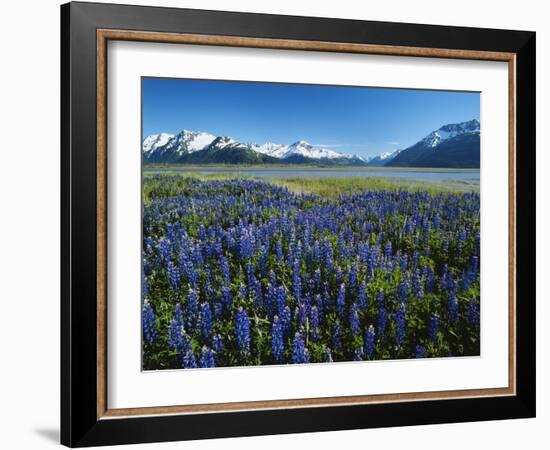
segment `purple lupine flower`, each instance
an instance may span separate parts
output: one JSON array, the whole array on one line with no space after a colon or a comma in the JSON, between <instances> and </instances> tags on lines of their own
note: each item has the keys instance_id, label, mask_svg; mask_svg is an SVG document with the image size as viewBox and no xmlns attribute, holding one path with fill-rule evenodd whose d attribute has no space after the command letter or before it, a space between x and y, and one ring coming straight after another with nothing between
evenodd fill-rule
<instances>
[{"instance_id":1,"label":"purple lupine flower","mask_svg":"<svg viewBox=\"0 0 550 450\"><path fill-rule=\"evenodd\" d=\"M185 354L183 357L183 366L185 369L196 368L197 366L195 357L194 353L190 348Z\"/></svg>"},{"instance_id":2,"label":"purple lupine flower","mask_svg":"<svg viewBox=\"0 0 550 450\"><path fill-rule=\"evenodd\" d=\"M311 340L315 341L319 340L319 313L317 305L310 308L309 320L309 324Z\"/></svg>"},{"instance_id":3,"label":"purple lupine flower","mask_svg":"<svg viewBox=\"0 0 550 450\"><path fill-rule=\"evenodd\" d=\"M223 305L219 301L215 301L213 305L213 322L217 322L221 320L223 312Z\"/></svg>"},{"instance_id":4,"label":"purple lupine flower","mask_svg":"<svg viewBox=\"0 0 550 450\"><path fill-rule=\"evenodd\" d=\"M399 284L397 290L397 299L398 303L400 303L404 302L409 292L409 288L408 284L406 280L402 280Z\"/></svg>"},{"instance_id":5,"label":"purple lupine flower","mask_svg":"<svg viewBox=\"0 0 550 450\"><path fill-rule=\"evenodd\" d=\"M461 228L458 235L457 246L457 250L459 255L461 255L467 236L466 228L462 227Z\"/></svg>"},{"instance_id":6,"label":"purple lupine flower","mask_svg":"<svg viewBox=\"0 0 550 450\"><path fill-rule=\"evenodd\" d=\"M199 321L199 327L202 335L205 339L209 339L212 332L212 314L210 305L206 302L201 305Z\"/></svg>"},{"instance_id":7,"label":"purple lupine flower","mask_svg":"<svg viewBox=\"0 0 550 450\"><path fill-rule=\"evenodd\" d=\"M179 289L180 277L180 272L177 266L174 265L172 261L168 261L167 266L167 273L170 285L173 291L177 291Z\"/></svg>"},{"instance_id":8,"label":"purple lupine flower","mask_svg":"<svg viewBox=\"0 0 550 450\"><path fill-rule=\"evenodd\" d=\"M283 308L283 309L281 313L280 318L283 330L284 336L288 337L290 333L291 325L292 320L291 311L288 305Z\"/></svg>"},{"instance_id":9,"label":"purple lupine flower","mask_svg":"<svg viewBox=\"0 0 550 450\"><path fill-rule=\"evenodd\" d=\"M318 288L321 286L321 282L322 278L321 272L319 268L317 268L314 272L314 279L315 287Z\"/></svg>"},{"instance_id":10,"label":"purple lupine flower","mask_svg":"<svg viewBox=\"0 0 550 450\"><path fill-rule=\"evenodd\" d=\"M431 313L428 322L428 336L431 341L435 343L437 343L438 338L439 324L439 317L437 314Z\"/></svg>"},{"instance_id":11,"label":"purple lupine flower","mask_svg":"<svg viewBox=\"0 0 550 450\"><path fill-rule=\"evenodd\" d=\"M479 260L478 256L473 256L472 261L472 272L475 274L477 274L479 270Z\"/></svg>"},{"instance_id":12,"label":"purple lupine flower","mask_svg":"<svg viewBox=\"0 0 550 450\"><path fill-rule=\"evenodd\" d=\"M200 355L199 364L201 368L212 368L216 367L214 355L213 351L206 346L203 346L202 350Z\"/></svg>"},{"instance_id":13,"label":"purple lupine flower","mask_svg":"<svg viewBox=\"0 0 550 450\"><path fill-rule=\"evenodd\" d=\"M162 260L163 264L166 266L171 259L171 254L172 250L171 248L171 244L168 239L164 238L161 238L158 245L159 250Z\"/></svg>"},{"instance_id":14,"label":"purple lupine flower","mask_svg":"<svg viewBox=\"0 0 550 450\"><path fill-rule=\"evenodd\" d=\"M352 355L352 360L355 361L362 361L364 356L363 351L361 347L357 347L359 348L355 348Z\"/></svg>"},{"instance_id":15,"label":"purple lupine flower","mask_svg":"<svg viewBox=\"0 0 550 450\"><path fill-rule=\"evenodd\" d=\"M350 329L353 335L356 336L360 334L361 330L360 320L358 312L358 307L356 303L353 303L350 309L349 316Z\"/></svg>"},{"instance_id":16,"label":"purple lupine flower","mask_svg":"<svg viewBox=\"0 0 550 450\"><path fill-rule=\"evenodd\" d=\"M279 286L276 290L276 313L281 315L283 310L286 305L286 291L284 287L283 286Z\"/></svg>"},{"instance_id":17,"label":"purple lupine flower","mask_svg":"<svg viewBox=\"0 0 550 450\"><path fill-rule=\"evenodd\" d=\"M332 330L332 348L336 351L342 351L341 331L339 322L335 322L333 325Z\"/></svg>"},{"instance_id":18,"label":"purple lupine flower","mask_svg":"<svg viewBox=\"0 0 550 450\"><path fill-rule=\"evenodd\" d=\"M309 357L309 353L305 345L304 339L300 333L296 333L292 345L292 351L291 362L294 364L298 364L309 363L310 361Z\"/></svg>"},{"instance_id":19,"label":"purple lupine flower","mask_svg":"<svg viewBox=\"0 0 550 450\"><path fill-rule=\"evenodd\" d=\"M416 345L415 352L415 358L420 359L425 357L425 351L424 347L420 345Z\"/></svg>"},{"instance_id":20,"label":"purple lupine flower","mask_svg":"<svg viewBox=\"0 0 550 450\"><path fill-rule=\"evenodd\" d=\"M237 345L241 353L248 353L250 346L250 321L247 312L240 306L235 317L236 323L235 327L236 331L236 337Z\"/></svg>"},{"instance_id":21,"label":"purple lupine flower","mask_svg":"<svg viewBox=\"0 0 550 450\"><path fill-rule=\"evenodd\" d=\"M339 235L338 242L338 249L340 257L345 257L345 244L343 235Z\"/></svg>"},{"instance_id":22,"label":"purple lupine flower","mask_svg":"<svg viewBox=\"0 0 550 450\"><path fill-rule=\"evenodd\" d=\"M301 298L301 284L300 269L300 265L299 260L295 259L293 264L292 281L292 285L294 297L297 302L300 302Z\"/></svg>"},{"instance_id":23,"label":"purple lupine flower","mask_svg":"<svg viewBox=\"0 0 550 450\"><path fill-rule=\"evenodd\" d=\"M244 300L248 300L248 292L247 287L243 284L241 283L239 286L239 294L240 298Z\"/></svg>"},{"instance_id":24,"label":"purple lupine flower","mask_svg":"<svg viewBox=\"0 0 550 450\"><path fill-rule=\"evenodd\" d=\"M425 277L426 283L426 292L429 294L433 293L435 279L434 281L434 271L432 267L430 266L426 266L426 273Z\"/></svg>"},{"instance_id":25,"label":"purple lupine flower","mask_svg":"<svg viewBox=\"0 0 550 450\"><path fill-rule=\"evenodd\" d=\"M174 308L173 314L168 327L168 344L171 349L180 351L182 346L182 332L184 329L184 318L182 309L180 304L178 303Z\"/></svg>"},{"instance_id":26,"label":"purple lupine flower","mask_svg":"<svg viewBox=\"0 0 550 450\"><path fill-rule=\"evenodd\" d=\"M142 313L142 319L143 339L151 346L159 337L156 321L154 310L149 302L145 302Z\"/></svg>"},{"instance_id":27,"label":"purple lupine flower","mask_svg":"<svg viewBox=\"0 0 550 450\"><path fill-rule=\"evenodd\" d=\"M457 300L456 293L454 290L449 293L447 309L449 321L453 324L455 324L458 320L459 316L458 309L458 302Z\"/></svg>"},{"instance_id":28,"label":"purple lupine flower","mask_svg":"<svg viewBox=\"0 0 550 450\"><path fill-rule=\"evenodd\" d=\"M282 363L283 356L284 352L284 348L283 327L280 320L278 316L274 316L272 324L271 337L271 349L273 358L278 364Z\"/></svg>"},{"instance_id":29,"label":"purple lupine flower","mask_svg":"<svg viewBox=\"0 0 550 450\"><path fill-rule=\"evenodd\" d=\"M353 292L355 292L357 285L357 268L356 264L353 264L349 270L348 279L348 283L349 289Z\"/></svg>"},{"instance_id":30,"label":"purple lupine flower","mask_svg":"<svg viewBox=\"0 0 550 450\"><path fill-rule=\"evenodd\" d=\"M376 296L376 304L378 308L380 308L384 307L385 301L385 299L384 292L381 290L380 289Z\"/></svg>"},{"instance_id":31,"label":"purple lupine flower","mask_svg":"<svg viewBox=\"0 0 550 450\"><path fill-rule=\"evenodd\" d=\"M412 289L413 293L416 298L420 298L424 297L424 292L423 288L419 269L416 269L412 279Z\"/></svg>"},{"instance_id":32,"label":"purple lupine flower","mask_svg":"<svg viewBox=\"0 0 550 450\"><path fill-rule=\"evenodd\" d=\"M336 302L336 307L338 315L342 320L344 318L345 308L345 285L342 283L340 286Z\"/></svg>"},{"instance_id":33,"label":"purple lupine flower","mask_svg":"<svg viewBox=\"0 0 550 450\"><path fill-rule=\"evenodd\" d=\"M384 256L386 260L389 260L391 258L392 252L392 243L389 241L388 240L384 248Z\"/></svg>"},{"instance_id":34,"label":"purple lupine flower","mask_svg":"<svg viewBox=\"0 0 550 450\"><path fill-rule=\"evenodd\" d=\"M276 257L278 262L280 262L284 261L284 259L282 241L280 239L277 241L276 248Z\"/></svg>"},{"instance_id":35,"label":"purple lupine flower","mask_svg":"<svg viewBox=\"0 0 550 450\"><path fill-rule=\"evenodd\" d=\"M335 271L336 284L340 287L343 283L343 273L339 266L336 266Z\"/></svg>"},{"instance_id":36,"label":"purple lupine flower","mask_svg":"<svg viewBox=\"0 0 550 450\"><path fill-rule=\"evenodd\" d=\"M313 250L313 255L314 261L318 263L319 262L321 261L321 253L320 246L318 240L316 240L314 241Z\"/></svg>"},{"instance_id":37,"label":"purple lupine flower","mask_svg":"<svg viewBox=\"0 0 550 450\"><path fill-rule=\"evenodd\" d=\"M305 303L301 303L296 308L295 314L296 320L296 326L299 328L303 328L305 329L307 318L307 307Z\"/></svg>"},{"instance_id":38,"label":"purple lupine flower","mask_svg":"<svg viewBox=\"0 0 550 450\"><path fill-rule=\"evenodd\" d=\"M221 360L223 356L224 350L223 338L220 334L216 334L213 336L212 343L212 348L215 353L215 357L217 361Z\"/></svg>"},{"instance_id":39,"label":"purple lupine flower","mask_svg":"<svg viewBox=\"0 0 550 450\"><path fill-rule=\"evenodd\" d=\"M395 328L396 332L396 342L397 346L401 346L403 342L405 334L406 326L406 308L404 303L400 303L397 311L394 315Z\"/></svg>"},{"instance_id":40,"label":"purple lupine flower","mask_svg":"<svg viewBox=\"0 0 550 450\"><path fill-rule=\"evenodd\" d=\"M225 310L230 310L232 306L232 293L230 288L226 286L222 287L222 296L221 301L222 299L222 304Z\"/></svg>"},{"instance_id":41,"label":"purple lupine flower","mask_svg":"<svg viewBox=\"0 0 550 450\"><path fill-rule=\"evenodd\" d=\"M196 326L198 315L198 301L196 292L192 289L190 289L187 298L185 319L186 317L186 328L189 332L193 332Z\"/></svg>"},{"instance_id":42,"label":"purple lupine flower","mask_svg":"<svg viewBox=\"0 0 550 450\"><path fill-rule=\"evenodd\" d=\"M373 326L371 325L370 324L365 334L364 343L364 352L369 359L373 356L375 347L375 331Z\"/></svg>"},{"instance_id":43,"label":"purple lupine flower","mask_svg":"<svg viewBox=\"0 0 550 450\"><path fill-rule=\"evenodd\" d=\"M148 282L146 277L144 276L146 275L142 275L142 297L143 299L147 298L148 292Z\"/></svg>"},{"instance_id":44,"label":"purple lupine flower","mask_svg":"<svg viewBox=\"0 0 550 450\"><path fill-rule=\"evenodd\" d=\"M253 250L251 240L249 235L247 232L243 232L240 239L239 246L239 250L241 258L241 259L246 260L252 256Z\"/></svg>"},{"instance_id":45,"label":"purple lupine flower","mask_svg":"<svg viewBox=\"0 0 550 450\"><path fill-rule=\"evenodd\" d=\"M224 285L227 286L231 284L230 269L229 264L227 258L222 256L220 260L220 268Z\"/></svg>"},{"instance_id":46,"label":"purple lupine flower","mask_svg":"<svg viewBox=\"0 0 550 450\"><path fill-rule=\"evenodd\" d=\"M465 315L466 321L470 326L479 326L480 321L480 317L479 306L477 302L471 299L466 305L466 311Z\"/></svg>"},{"instance_id":47,"label":"purple lupine flower","mask_svg":"<svg viewBox=\"0 0 550 450\"><path fill-rule=\"evenodd\" d=\"M367 307L366 294L366 285L364 281L360 284L358 292L358 305L360 310L364 312L364 310L365 312Z\"/></svg>"},{"instance_id":48,"label":"purple lupine flower","mask_svg":"<svg viewBox=\"0 0 550 450\"><path fill-rule=\"evenodd\" d=\"M384 335L386 327L387 319L387 312L386 308L384 306L380 307L379 307L377 315L377 332L378 336L382 337Z\"/></svg>"}]
</instances>

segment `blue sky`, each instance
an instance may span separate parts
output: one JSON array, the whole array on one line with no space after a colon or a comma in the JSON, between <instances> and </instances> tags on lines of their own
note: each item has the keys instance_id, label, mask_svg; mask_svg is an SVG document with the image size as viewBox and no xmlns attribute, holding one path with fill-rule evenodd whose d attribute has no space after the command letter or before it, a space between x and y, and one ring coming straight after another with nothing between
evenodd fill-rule
<instances>
[{"instance_id":1,"label":"blue sky","mask_svg":"<svg viewBox=\"0 0 550 450\"><path fill-rule=\"evenodd\" d=\"M443 125L480 118L480 93L334 86L175 79L143 78L142 85L143 117L143 137L161 132L176 133L182 130L205 131L215 135L227 135L238 141L262 143L269 141L286 145L302 139L320 147L370 157L396 148L406 148Z\"/></svg>"}]
</instances>

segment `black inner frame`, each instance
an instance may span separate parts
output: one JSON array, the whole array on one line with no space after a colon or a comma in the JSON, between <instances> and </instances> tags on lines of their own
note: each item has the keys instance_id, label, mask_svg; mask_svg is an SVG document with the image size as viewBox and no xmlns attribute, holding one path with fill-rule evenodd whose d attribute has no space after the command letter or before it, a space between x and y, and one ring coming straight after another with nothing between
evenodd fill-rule
<instances>
[{"instance_id":1,"label":"black inner frame","mask_svg":"<svg viewBox=\"0 0 550 450\"><path fill-rule=\"evenodd\" d=\"M535 148L535 33L531 32L258 14L87 3L62 4L61 11L61 410L61 443L68 446L86 446L321 431L535 417ZM516 248L516 349L516 396L509 396L272 410L104 419L97 420L97 312L96 143L96 30L100 28L337 42L507 52L516 53Z\"/></svg>"}]
</instances>

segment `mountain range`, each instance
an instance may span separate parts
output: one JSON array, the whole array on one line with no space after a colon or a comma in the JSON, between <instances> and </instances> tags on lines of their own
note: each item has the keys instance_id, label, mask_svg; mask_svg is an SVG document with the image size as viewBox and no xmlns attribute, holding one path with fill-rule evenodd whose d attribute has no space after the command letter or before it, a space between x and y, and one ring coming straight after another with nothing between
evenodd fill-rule
<instances>
[{"instance_id":1,"label":"mountain range","mask_svg":"<svg viewBox=\"0 0 550 450\"><path fill-rule=\"evenodd\" d=\"M300 140L288 145L269 142L262 144L238 142L227 136L215 136L206 132L184 130L177 134L161 133L148 136L142 142L144 163L189 164L309 164L339 166L435 167L479 168L480 130L479 121L475 119L467 122L446 125L431 133L411 147L386 152L374 157L364 158L353 154L338 152L310 144L306 141Z\"/></svg>"}]
</instances>

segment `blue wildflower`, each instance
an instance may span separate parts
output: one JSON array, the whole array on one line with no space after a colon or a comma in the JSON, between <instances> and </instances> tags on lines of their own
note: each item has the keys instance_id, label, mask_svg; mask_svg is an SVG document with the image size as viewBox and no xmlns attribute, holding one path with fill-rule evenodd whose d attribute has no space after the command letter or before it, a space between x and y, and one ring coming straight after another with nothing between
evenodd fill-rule
<instances>
[{"instance_id":1,"label":"blue wildflower","mask_svg":"<svg viewBox=\"0 0 550 450\"><path fill-rule=\"evenodd\" d=\"M332 348L336 351L341 351L342 349L341 332L340 325L337 321L333 324L332 331Z\"/></svg>"},{"instance_id":2,"label":"blue wildflower","mask_svg":"<svg viewBox=\"0 0 550 450\"><path fill-rule=\"evenodd\" d=\"M296 364L309 363L309 353L305 346L304 339L300 333L296 333L292 345L292 352L291 363Z\"/></svg>"},{"instance_id":3,"label":"blue wildflower","mask_svg":"<svg viewBox=\"0 0 550 450\"><path fill-rule=\"evenodd\" d=\"M465 316L467 323L471 326L479 326L480 320L480 315L479 306L477 302L471 299L466 305L466 311Z\"/></svg>"},{"instance_id":4,"label":"blue wildflower","mask_svg":"<svg viewBox=\"0 0 550 450\"><path fill-rule=\"evenodd\" d=\"M283 327L280 320L278 316L274 316L272 324L271 339L271 349L273 358L278 364L282 363L283 356L284 352L284 348Z\"/></svg>"},{"instance_id":5,"label":"blue wildflower","mask_svg":"<svg viewBox=\"0 0 550 450\"><path fill-rule=\"evenodd\" d=\"M400 303L397 311L394 315L395 326L396 338L396 345L401 346L404 340L406 325L406 308L404 303Z\"/></svg>"},{"instance_id":6,"label":"blue wildflower","mask_svg":"<svg viewBox=\"0 0 550 450\"><path fill-rule=\"evenodd\" d=\"M353 335L355 335L355 336L360 334L361 330L360 320L358 312L358 307L356 303L353 303L350 309L349 316L350 329Z\"/></svg>"},{"instance_id":7,"label":"blue wildflower","mask_svg":"<svg viewBox=\"0 0 550 450\"><path fill-rule=\"evenodd\" d=\"M209 339L212 332L212 314L211 309L209 304L205 302L201 305L200 316L199 321L200 325L199 327L203 337L206 339Z\"/></svg>"},{"instance_id":8,"label":"blue wildflower","mask_svg":"<svg viewBox=\"0 0 550 450\"><path fill-rule=\"evenodd\" d=\"M338 315L342 320L344 318L345 306L345 285L341 283L336 302L336 307Z\"/></svg>"},{"instance_id":9,"label":"blue wildflower","mask_svg":"<svg viewBox=\"0 0 550 450\"><path fill-rule=\"evenodd\" d=\"M368 358L370 358L374 355L375 345L375 332L374 328L371 324L367 330L365 334L364 343L364 352Z\"/></svg>"},{"instance_id":10,"label":"blue wildflower","mask_svg":"<svg viewBox=\"0 0 550 450\"><path fill-rule=\"evenodd\" d=\"M144 305L142 313L142 319L143 337L146 342L151 346L159 337L156 321L155 314L151 305L148 301Z\"/></svg>"},{"instance_id":11,"label":"blue wildflower","mask_svg":"<svg viewBox=\"0 0 550 450\"><path fill-rule=\"evenodd\" d=\"M198 315L198 300L196 292L192 289L190 289L187 297L186 308L186 315L185 313L186 321L186 328L189 332L193 332L196 326Z\"/></svg>"},{"instance_id":12,"label":"blue wildflower","mask_svg":"<svg viewBox=\"0 0 550 450\"><path fill-rule=\"evenodd\" d=\"M237 345L241 353L248 353L250 346L250 323L248 315L246 311L240 306L235 316L236 322L236 337Z\"/></svg>"},{"instance_id":13,"label":"blue wildflower","mask_svg":"<svg viewBox=\"0 0 550 450\"><path fill-rule=\"evenodd\" d=\"M437 314L431 313L428 322L428 336L431 341L435 343L437 343L438 338L439 324L439 317Z\"/></svg>"},{"instance_id":14,"label":"blue wildflower","mask_svg":"<svg viewBox=\"0 0 550 450\"><path fill-rule=\"evenodd\" d=\"M214 354L212 350L205 346L203 346L200 357L199 362L200 367L203 368L212 368L216 366L215 361Z\"/></svg>"},{"instance_id":15,"label":"blue wildflower","mask_svg":"<svg viewBox=\"0 0 550 450\"><path fill-rule=\"evenodd\" d=\"M366 285L364 281L360 284L358 292L358 305L361 311L365 311L367 307L366 294Z\"/></svg>"}]
</instances>

